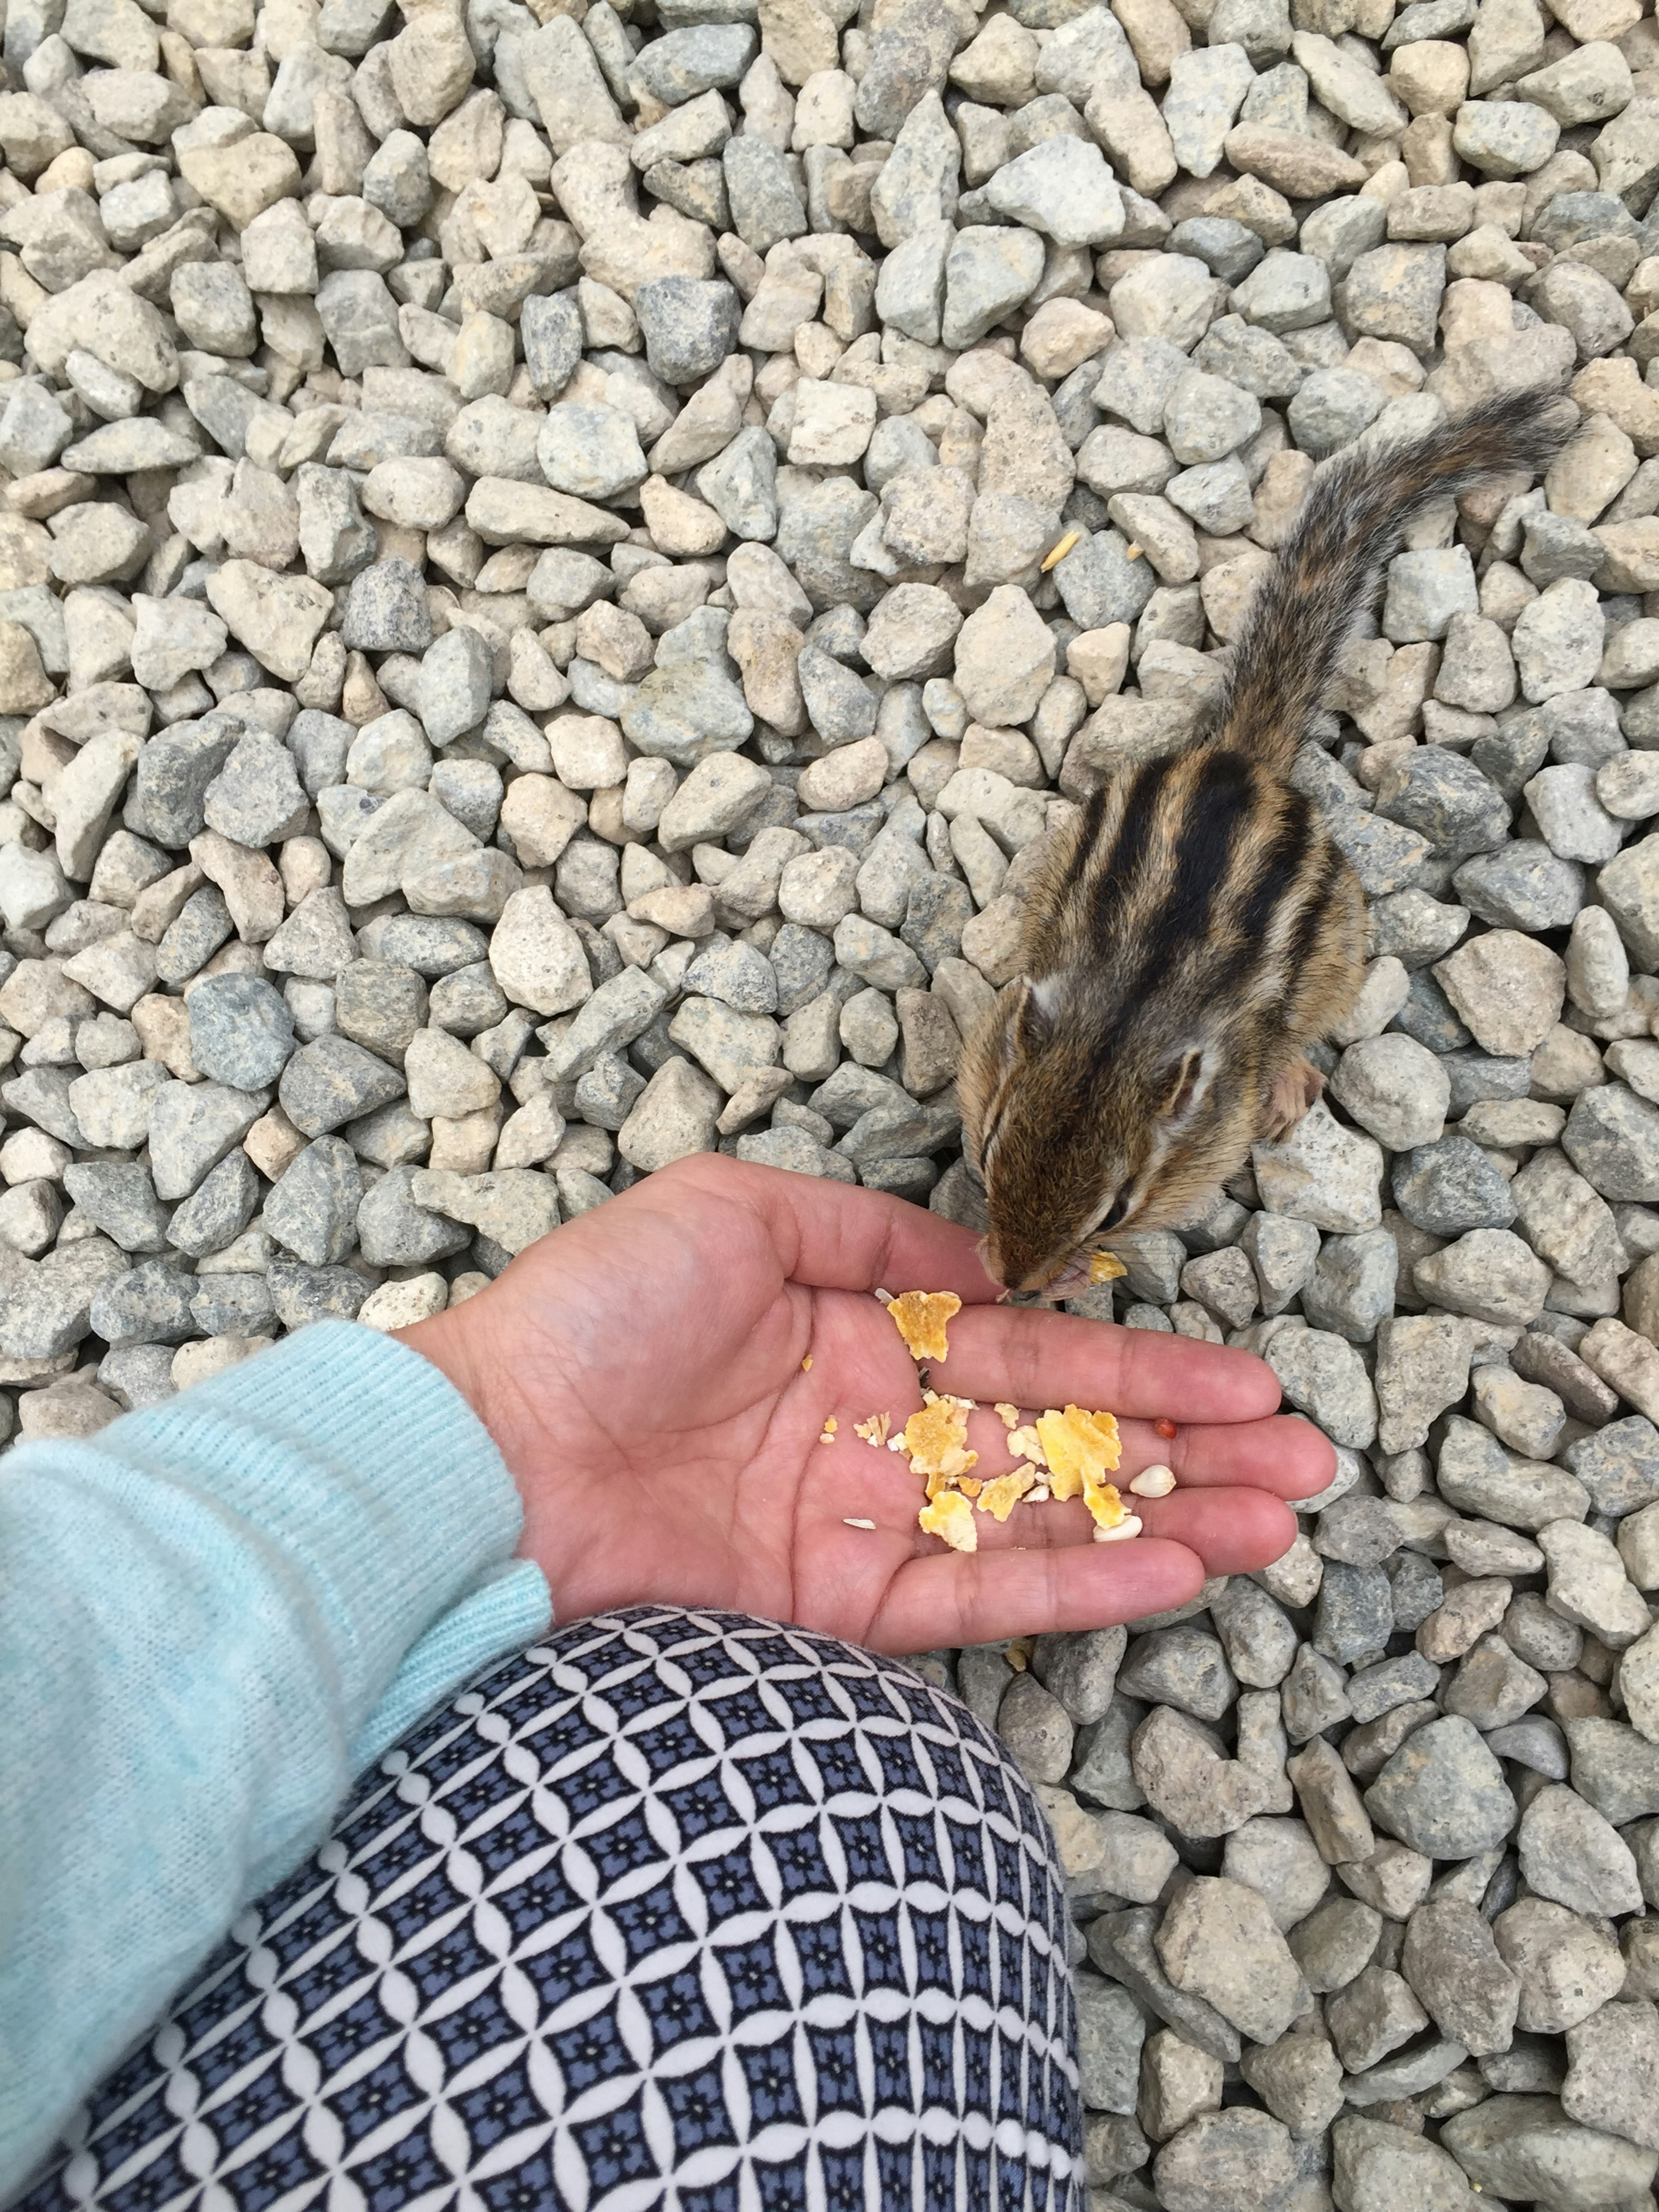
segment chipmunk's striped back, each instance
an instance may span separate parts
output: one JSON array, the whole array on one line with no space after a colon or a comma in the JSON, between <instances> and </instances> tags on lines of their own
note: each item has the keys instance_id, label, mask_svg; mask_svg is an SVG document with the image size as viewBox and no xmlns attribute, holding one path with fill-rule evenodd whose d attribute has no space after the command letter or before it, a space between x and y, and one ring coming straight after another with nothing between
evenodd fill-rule
<instances>
[{"instance_id":1,"label":"chipmunk's striped back","mask_svg":"<svg viewBox=\"0 0 1659 2212\"><path fill-rule=\"evenodd\" d=\"M1382 570L1410 522L1433 501L1500 472L1541 469L1560 447L1565 427L1531 395L1493 403L1412 442L1348 452L1318 474L1297 527L1258 591L1217 702L1185 751L1112 772L1048 854L1028 896L1023 975L969 1042L958 1087L969 1147L987 1181L991 1267L1014 1288L1050 1283L1091 1237L1188 1218L1244 1160L1253 1140L1286 1130L1318 1094L1321 1080L1304 1053L1346 1012L1364 971L1364 896L1317 810L1285 781L1299 746L1317 726L1343 651L1371 607Z\"/></svg>"}]
</instances>

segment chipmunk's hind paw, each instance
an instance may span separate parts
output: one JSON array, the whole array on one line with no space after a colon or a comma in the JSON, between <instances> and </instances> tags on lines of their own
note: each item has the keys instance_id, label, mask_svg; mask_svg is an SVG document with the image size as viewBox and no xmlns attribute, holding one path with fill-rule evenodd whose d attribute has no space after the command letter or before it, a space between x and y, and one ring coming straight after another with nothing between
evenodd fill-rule
<instances>
[{"instance_id":1,"label":"chipmunk's hind paw","mask_svg":"<svg viewBox=\"0 0 1659 2212\"><path fill-rule=\"evenodd\" d=\"M1305 1058L1299 1058L1279 1073L1271 1088L1263 1111L1261 1137L1263 1141L1276 1141L1286 1136L1323 1092L1326 1079L1323 1074Z\"/></svg>"}]
</instances>

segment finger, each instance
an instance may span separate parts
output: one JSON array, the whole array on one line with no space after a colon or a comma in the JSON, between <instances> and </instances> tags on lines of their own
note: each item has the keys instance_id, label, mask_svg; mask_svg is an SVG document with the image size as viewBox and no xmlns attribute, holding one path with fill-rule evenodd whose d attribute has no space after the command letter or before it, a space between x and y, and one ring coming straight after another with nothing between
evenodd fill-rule
<instances>
[{"instance_id":1,"label":"finger","mask_svg":"<svg viewBox=\"0 0 1659 2212\"><path fill-rule=\"evenodd\" d=\"M1292 1503L1316 1496L1328 1487L1335 1473L1335 1450L1319 1431L1297 1415L1274 1415L1258 1421L1178 1428L1174 1438L1161 1437L1148 1421L1126 1421L1121 1424L1121 1463L1110 1479L1123 1491L1146 1467L1168 1465L1182 1488L1199 1489L1248 1486ZM969 1417L969 1442L980 1455L981 1479L1000 1474L1025 1462L1009 1454L1001 1420L981 1411Z\"/></svg>"},{"instance_id":2,"label":"finger","mask_svg":"<svg viewBox=\"0 0 1659 2212\"><path fill-rule=\"evenodd\" d=\"M982 1401L1001 1400L1038 1408L1071 1402L1119 1414L1200 1423L1251 1420L1272 1413L1280 1402L1279 1385L1265 1362L1242 1350L1030 1308L976 1304L951 1322L948 1359L934 1364L938 1387Z\"/></svg>"},{"instance_id":3,"label":"finger","mask_svg":"<svg viewBox=\"0 0 1659 2212\"><path fill-rule=\"evenodd\" d=\"M951 1291L968 1303L995 1301L1001 1289L984 1271L974 1232L889 1194L708 1153L684 1159L649 1179L650 1186L668 1185L665 1198L684 1184L745 1209L763 1223L793 1280L817 1288Z\"/></svg>"},{"instance_id":4,"label":"finger","mask_svg":"<svg viewBox=\"0 0 1659 2212\"><path fill-rule=\"evenodd\" d=\"M1179 1542L1143 1539L1115 1547L1080 1544L1049 1550L1004 1549L967 1555L949 1553L912 1559L896 1573L872 1626L869 1640L877 1650L902 1653L991 1641L1014 1635L1101 1627L1170 1609L1197 1596L1206 1576L1200 1557Z\"/></svg>"},{"instance_id":5,"label":"finger","mask_svg":"<svg viewBox=\"0 0 1659 2212\"><path fill-rule=\"evenodd\" d=\"M1128 1500L1141 1520L1146 1536L1175 1540L1194 1553L1202 1561L1207 1576L1255 1572L1282 1555L1296 1538L1297 1519L1284 1503L1256 1489L1178 1492L1162 1500Z\"/></svg>"},{"instance_id":6,"label":"finger","mask_svg":"<svg viewBox=\"0 0 1659 2212\"><path fill-rule=\"evenodd\" d=\"M1197 1489L1244 1484L1289 1501L1311 1498L1327 1488L1336 1474L1334 1447L1313 1425L1295 1415L1273 1415L1259 1421L1215 1425L1178 1426L1175 1438L1161 1438L1149 1423L1127 1422L1121 1425L1122 1464L1117 1480L1120 1487L1146 1467L1159 1463L1170 1466L1181 1486Z\"/></svg>"}]
</instances>

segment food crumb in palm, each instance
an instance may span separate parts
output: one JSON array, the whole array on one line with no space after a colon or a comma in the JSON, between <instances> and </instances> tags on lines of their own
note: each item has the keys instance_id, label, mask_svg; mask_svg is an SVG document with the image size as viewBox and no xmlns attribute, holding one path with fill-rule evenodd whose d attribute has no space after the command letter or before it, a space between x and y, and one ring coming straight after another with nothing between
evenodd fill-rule
<instances>
[{"instance_id":1,"label":"food crumb in palm","mask_svg":"<svg viewBox=\"0 0 1659 2212\"><path fill-rule=\"evenodd\" d=\"M961 1301L954 1293L906 1291L887 1303L887 1309L912 1357L917 1360L945 1360L948 1355L947 1324L961 1309Z\"/></svg>"},{"instance_id":2,"label":"food crumb in palm","mask_svg":"<svg viewBox=\"0 0 1659 2212\"><path fill-rule=\"evenodd\" d=\"M872 1519L843 1516L843 1524L848 1527L872 1532L876 1527L875 1522Z\"/></svg>"},{"instance_id":3,"label":"food crumb in palm","mask_svg":"<svg viewBox=\"0 0 1659 2212\"><path fill-rule=\"evenodd\" d=\"M1166 1441L1173 1439L1177 1432L1176 1423L1164 1416L1154 1422L1154 1431L1159 1437Z\"/></svg>"},{"instance_id":4,"label":"food crumb in palm","mask_svg":"<svg viewBox=\"0 0 1659 2212\"><path fill-rule=\"evenodd\" d=\"M1022 1468L986 1482L980 1487L977 1510L991 1514L999 1523L1006 1522L1014 1505L1034 1490L1036 1478L1029 1468Z\"/></svg>"},{"instance_id":5,"label":"food crumb in palm","mask_svg":"<svg viewBox=\"0 0 1659 2212\"><path fill-rule=\"evenodd\" d=\"M871 1415L866 1420L854 1423L854 1433L874 1448L879 1449L889 1443L891 1417L890 1413L883 1412Z\"/></svg>"},{"instance_id":6,"label":"food crumb in palm","mask_svg":"<svg viewBox=\"0 0 1659 2212\"><path fill-rule=\"evenodd\" d=\"M1132 1517L1115 1485L1085 1480L1084 1486L1084 1500L1097 1528L1114 1529Z\"/></svg>"},{"instance_id":7,"label":"food crumb in palm","mask_svg":"<svg viewBox=\"0 0 1659 2212\"><path fill-rule=\"evenodd\" d=\"M1002 1421L1005 1428L1012 1431L1019 1425L1019 1412L1017 1407L1006 1401L995 1401L994 1410Z\"/></svg>"},{"instance_id":8,"label":"food crumb in palm","mask_svg":"<svg viewBox=\"0 0 1659 2212\"><path fill-rule=\"evenodd\" d=\"M1036 1425L1051 1475L1050 1489L1055 1499L1065 1500L1081 1495L1088 1484L1098 1484L1104 1474L1116 1470L1121 1459L1117 1423L1109 1413L1093 1413L1070 1404L1062 1412L1050 1408L1040 1416Z\"/></svg>"},{"instance_id":9,"label":"food crumb in palm","mask_svg":"<svg viewBox=\"0 0 1659 2212\"><path fill-rule=\"evenodd\" d=\"M922 1507L917 1517L921 1532L939 1536L954 1550L970 1553L977 1550L977 1534L974 1519L974 1507L960 1492L951 1491Z\"/></svg>"},{"instance_id":10,"label":"food crumb in palm","mask_svg":"<svg viewBox=\"0 0 1659 2212\"><path fill-rule=\"evenodd\" d=\"M836 1439L837 1423L834 1416L826 1417L823 1429L818 1440L821 1444L832 1444Z\"/></svg>"},{"instance_id":11,"label":"food crumb in palm","mask_svg":"<svg viewBox=\"0 0 1659 2212\"><path fill-rule=\"evenodd\" d=\"M812 1366L813 1361L812 1355L809 1353L804 1357L800 1364L801 1372L809 1372Z\"/></svg>"},{"instance_id":12,"label":"food crumb in palm","mask_svg":"<svg viewBox=\"0 0 1659 2212\"><path fill-rule=\"evenodd\" d=\"M902 1444L910 1455L913 1474L954 1477L968 1472L977 1463L978 1455L966 1449L968 1406L963 1401L946 1395L930 1395L927 1403L906 1422Z\"/></svg>"}]
</instances>

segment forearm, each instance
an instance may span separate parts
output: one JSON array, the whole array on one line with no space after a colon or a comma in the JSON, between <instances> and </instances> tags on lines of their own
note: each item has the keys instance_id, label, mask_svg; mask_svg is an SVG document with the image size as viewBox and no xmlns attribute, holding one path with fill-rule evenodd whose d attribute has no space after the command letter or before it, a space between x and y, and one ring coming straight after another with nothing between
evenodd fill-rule
<instances>
[{"instance_id":1,"label":"forearm","mask_svg":"<svg viewBox=\"0 0 1659 2212\"><path fill-rule=\"evenodd\" d=\"M426 1703L546 1623L546 1589L532 1567L509 1564L522 1521L516 1491L488 1436L438 1370L400 1345L347 1324L319 1327L167 1405L113 1424L91 1442L19 1447L0 1474L0 1696L7 1753L0 1780L0 2192L17 2185L75 2100L218 1941L238 1910L313 1846L361 1759L374 1756Z\"/></svg>"}]
</instances>

